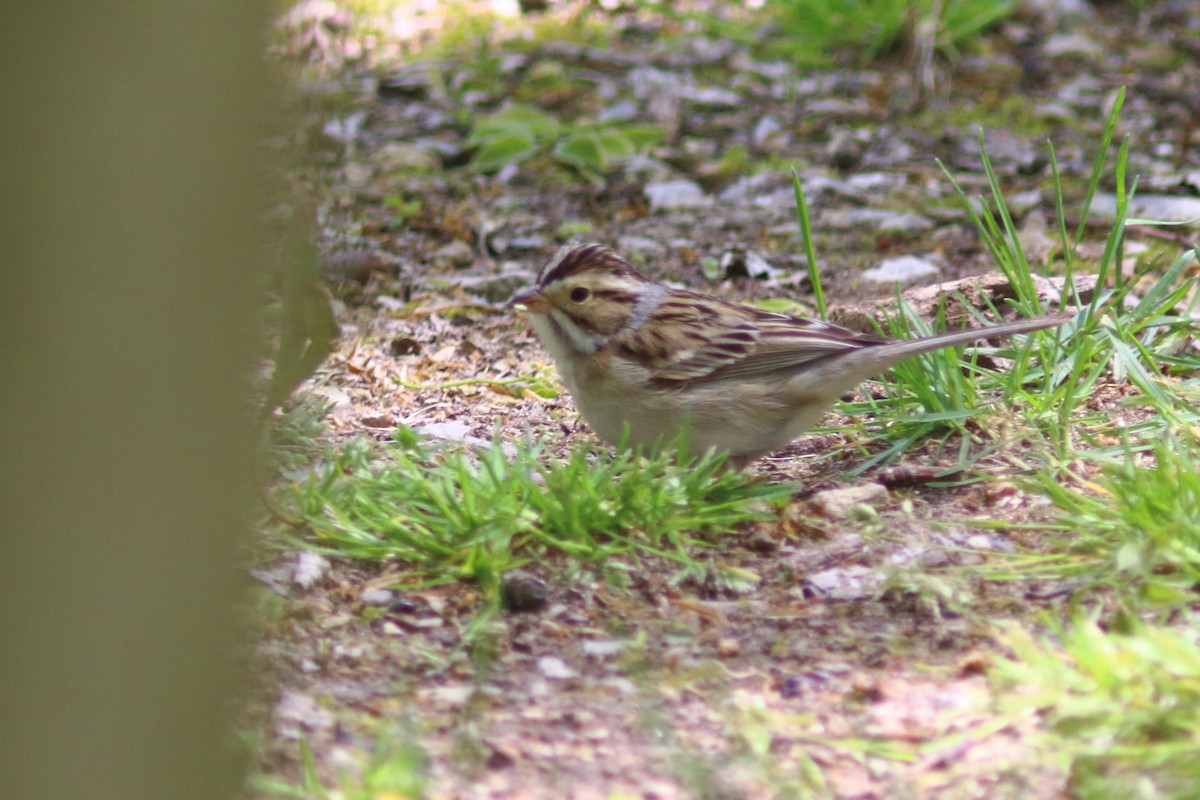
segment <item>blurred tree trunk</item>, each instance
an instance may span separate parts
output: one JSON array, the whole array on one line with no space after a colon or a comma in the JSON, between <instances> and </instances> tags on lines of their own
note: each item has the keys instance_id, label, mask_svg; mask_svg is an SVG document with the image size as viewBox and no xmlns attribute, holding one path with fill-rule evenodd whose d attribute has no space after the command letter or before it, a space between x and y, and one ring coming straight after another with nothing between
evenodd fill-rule
<instances>
[{"instance_id":1,"label":"blurred tree trunk","mask_svg":"<svg viewBox=\"0 0 1200 800\"><path fill-rule=\"evenodd\" d=\"M262 129L262 5L239 0L75 2L5 3L0 12L0 177L3 265L0 269L0 703L0 797L134 800L229 797L236 773L231 722L236 687L233 609L240 591L236 558L251 470L251 410L245 388L256 350L252 323L262 204L256 136Z\"/></svg>"}]
</instances>

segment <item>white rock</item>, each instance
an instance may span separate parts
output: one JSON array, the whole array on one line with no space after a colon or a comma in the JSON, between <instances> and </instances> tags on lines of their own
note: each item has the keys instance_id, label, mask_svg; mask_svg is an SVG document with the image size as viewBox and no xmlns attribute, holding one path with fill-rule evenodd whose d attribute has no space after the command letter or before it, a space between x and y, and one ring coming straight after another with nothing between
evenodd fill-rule
<instances>
[{"instance_id":1,"label":"white rock","mask_svg":"<svg viewBox=\"0 0 1200 800\"><path fill-rule=\"evenodd\" d=\"M698 105L716 108L734 108L741 104L741 97L735 92L717 87L689 87L681 93L683 97Z\"/></svg>"},{"instance_id":2,"label":"white rock","mask_svg":"<svg viewBox=\"0 0 1200 800\"><path fill-rule=\"evenodd\" d=\"M863 566L856 565L842 568L833 568L809 575L805 580L807 584L828 597L837 600L857 600L871 597L884 582L885 577L882 572Z\"/></svg>"},{"instance_id":3,"label":"white rock","mask_svg":"<svg viewBox=\"0 0 1200 800\"><path fill-rule=\"evenodd\" d=\"M597 117L598 122L621 121L633 120L637 115L638 111L638 105L629 100L621 100L616 103L602 110Z\"/></svg>"},{"instance_id":4,"label":"white rock","mask_svg":"<svg viewBox=\"0 0 1200 800\"><path fill-rule=\"evenodd\" d=\"M645 186L644 190L652 210L705 207L712 204L712 198L706 195L701 187L695 182L685 179L678 179L659 182L649 183Z\"/></svg>"},{"instance_id":5,"label":"white rock","mask_svg":"<svg viewBox=\"0 0 1200 800\"><path fill-rule=\"evenodd\" d=\"M366 590L360 593L359 600L366 605L383 606L389 605L394 598L392 590L376 588Z\"/></svg>"},{"instance_id":6,"label":"white rock","mask_svg":"<svg viewBox=\"0 0 1200 800\"><path fill-rule=\"evenodd\" d=\"M624 650L628 646L628 642L620 640L584 640L581 644L582 651L587 655L597 657L605 657L614 655Z\"/></svg>"},{"instance_id":7,"label":"white rock","mask_svg":"<svg viewBox=\"0 0 1200 800\"><path fill-rule=\"evenodd\" d=\"M573 669L563 660L552 656L545 656L538 659L537 664L538 669L545 677L553 679L570 679L578 676L578 673Z\"/></svg>"},{"instance_id":8,"label":"white rock","mask_svg":"<svg viewBox=\"0 0 1200 800\"><path fill-rule=\"evenodd\" d=\"M924 259L914 256L906 255L891 259L886 259L876 268L865 270L862 274L863 279L874 282L882 282L905 281L938 273L939 269L936 265Z\"/></svg>"},{"instance_id":9,"label":"white rock","mask_svg":"<svg viewBox=\"0 0 1200 800\"><path fill-rule=\"evenodd\" d=\"M457 442L463 442L470 438L470 426L460 421L449 420L442 422L435 422L415 427L414 431L420 435Z\"/></svg>"},{"instance_id":10,"label":"white rock","mask_svg":"<svg viewBox=\"0 0 1200 800\"><path fill-rule=\"evenodd\" d=\"M870 172L868 173L858 173L850 176L845 182L848 188L857 192L886 190L903 185L904 179L901 175L881 172Z\"/></svg>"},{"instance_id":11,"label":"white rock","mask_svg":"<svg viewBox=\"0 0 1200 800\"><path fill-rule=\"evenodd\" d=\"M647 255L660 255L665 253L667 248L662 243L647 237L629 235L619 237L617 244L618 250L627 256L640 254Z\"/></svg>"},{"instance_id":12,"label":"white rock","mask_svg":"<svg viewBox=\"0 0 1200 800\"><path fill-rule=\"evenodd\" d=\"M783 130L783 127L776 118L768 114L760 117L754 126L751 137L752 143L756 146L760 146L770 137Z\"/></svg>"},{"instance_id":13,"label":"white rock","mask_svg":"<svg viewBox=\"0 0 1200 800\"><path fill-rule=\"evenodd\" d=\"M813 504L829 517L834 518L846 518L856 506L862 504L870 504L876 501L886 499L888 495L888 489L880 483L868 483L861 485L838 489L827 490L817 493L812 499Z\"/></svg>"},{"instance_id":14,"label":"white rock","mask_svg":"<svg viewBox=\"0 0 1200 800\"><path fill-rule=\"evenodd\" d=\"M1089 59L1102 55L1102 47L1096 40L1081 33L1062 33L1049 35L1041 46L1042 53L1048 57L1078 56Z\"/></svg>"},{"instance_id":15,"label":"white rock","mask_svg":"<svg viewBox=\"0 0 1200 800\"><path fill-rule=\"evenodd\" d=\"M924 230L933 227L933 223L927 218L913 212L897 212L880 209L836 209L825 212L821 217L821 224L825 227L845 230L863 227L867 227L882 231L901 232Z\"/></svg>"},{"instance_id":16,"label":"white rock","mask_svg":"<svg viewBox=\"0 0 1200 800\"><path fill-rule=\"evenodd\" d=\"M292 578L294 584L304 589L309 589L319 581L328 570L330 563L326 558L316 553L306 551L299 554Z\"/></svg>"},{"instance_id":17,"label":"white rock","mask_svg":"<svg viewBox=\"0 0 1200 800\"><path fill-rule=\"evenodd\" d=\"M1200 223L1200 197L1168 195L1139 195L1134 196L1130 204L1129 216L1171 222L1186 222L1194 226ZM1115 219L1117 206L1116 195L1108 193L1099 193L1094 197L1091 209L1093 214L1109 219Z\"/></svg>"}]
</instances>

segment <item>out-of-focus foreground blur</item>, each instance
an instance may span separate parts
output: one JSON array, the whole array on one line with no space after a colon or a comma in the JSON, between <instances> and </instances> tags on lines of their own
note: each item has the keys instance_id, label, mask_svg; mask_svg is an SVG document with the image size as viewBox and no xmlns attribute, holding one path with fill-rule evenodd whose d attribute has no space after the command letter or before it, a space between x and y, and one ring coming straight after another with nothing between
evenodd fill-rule
<instances>
[{"instance_id":1,"label":"out-of-focus foreground blur","mask_svg":"<svg viewBox=\"0 0 1200 800\"><path fill-rule=\"evenodd\" d=\"M238 594L237 543L243 524L237 498L247 496L252 445L245 388L256 350L252 324L262 202L256 178L256 138L261 136L262 5L231 0L173 3L142 0L113 4L76 1L56 4L8 3L0 13L0 117L3 266L0 275L1 442L0 521L0 798L158 799L226 797L239 776L232 754L230 712L236 710L232 610Z\"/></svg>"}]
</instances>

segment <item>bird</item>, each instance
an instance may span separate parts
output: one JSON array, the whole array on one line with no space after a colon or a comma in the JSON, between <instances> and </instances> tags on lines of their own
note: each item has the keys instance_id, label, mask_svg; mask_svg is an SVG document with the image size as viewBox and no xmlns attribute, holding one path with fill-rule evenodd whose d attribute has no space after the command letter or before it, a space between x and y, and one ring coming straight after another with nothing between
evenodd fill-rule
<instances>
[{"instance_id":1,"label":"bird","mask_svg":"<svg viewBox=\"0 0 1200 800\"><path fill-rule=\"evenodd\" d=\"M1003 335L1023 334L1064 324L1070 315L1023 319L974 330L958 330L910 340L895 340L858 332L824 321L771 312L650 280L613 250L599 243L563 245L539 268L535 285L514 295L507 307L526 311L536 335L552 359L581 416L602 440L654 452L676 440L684 429L691 454L712 450L727 454L735 470L784 447L809 430L844 393L903 359L956 344Z\"/></svg>"}]
</instances>

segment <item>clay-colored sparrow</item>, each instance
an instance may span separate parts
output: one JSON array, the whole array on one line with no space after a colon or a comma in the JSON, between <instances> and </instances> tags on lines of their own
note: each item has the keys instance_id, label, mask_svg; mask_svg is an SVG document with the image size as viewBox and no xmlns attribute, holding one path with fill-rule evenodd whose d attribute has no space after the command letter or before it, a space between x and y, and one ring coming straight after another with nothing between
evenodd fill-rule
<instances>
[{"instance_id":1,"label":"clay-colored sparrow","mask_svg":"<svg viewBox=\"0 0 1200 800\"><path fill-rule=\"evenodd\" d=\"M552 357L583 418L600 437L615 445L628 429L628 443L649 448L673 439L686 425L694 453L712 448L729 453L735 467L789 444L820 419L825 411L845 392L904 358L952 345L1000 335L1019 334L1063 324L1068 316L1021 320L977 330L954 331L907 341L895 341L856 332L825 322L774 313L667 286L644 277L614 251L596 243L562 247L539 270L536 286L517 294L508 305L528 310L535 332Z\"/></svg>"}]
</instances>

